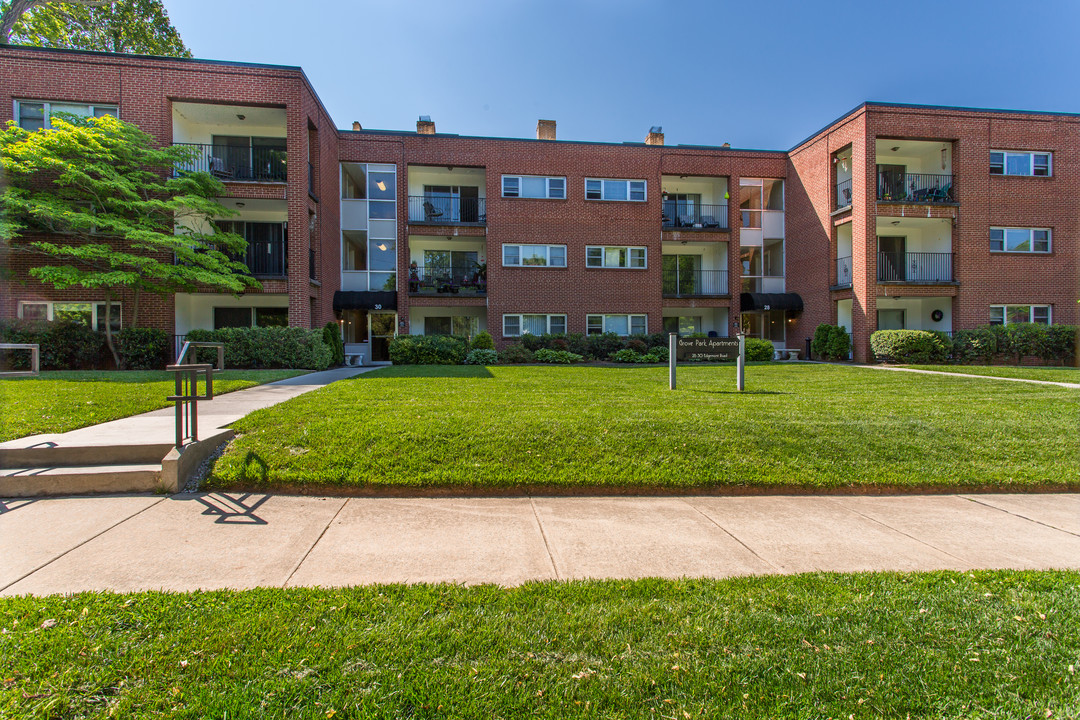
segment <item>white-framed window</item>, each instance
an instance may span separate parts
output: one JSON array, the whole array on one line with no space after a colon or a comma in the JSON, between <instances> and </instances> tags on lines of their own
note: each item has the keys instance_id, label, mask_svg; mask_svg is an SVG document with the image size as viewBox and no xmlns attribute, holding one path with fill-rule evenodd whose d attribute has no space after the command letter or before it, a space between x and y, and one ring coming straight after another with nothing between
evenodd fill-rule
<instances>
[{"instance_id":1,"label":"white-framed window","mask_svg":"<svg viewBox=\"0 0 1080 720\"><path fill-rule=\"evenodd\" d=\"M991 305L989 323L993 325L1006 325L1012 323L1021 323L1026 322L1050 325L1052 321L1051 305Z\"/></svg>"},{"instance_id":2,"label":"white-framed window","mask_svg":"<svg viewBox=\"0 0 1080 720\"><path fill-rule=\"evenodd\" d=\"M523 335L566 334L566 314L503 314L503 337L517 337Z\"/></svg>"},{"instance_id":3,"label":"white-framed window","mask_svg":"<svg viewBox=\"0 0 1080 720\"><path fill-rule=\"evenodd\" d=\"M288 327L288 307L276 307L214 307L212 311L213 317L213 329L255 327Z\"/></svg>"},{"instance_id":4,"label":"white-framed window","mask_svg":"<svg viewBox=\"0 0 1080 720\"><path fill-rule=\"evenodd\" d=\"M586 246L586 266L596 268L612 268L647 269L647 248L643 247L619 246Z\"/></svg>"},{"instance_id":5,"label":"white-framed window","mask_svg":"<svg viewBox=\"0 0 1080 720\"><path fill-rule=\"evenodd\" d=\"M566 199L566 177L529 176L523 175L502 175L502 196L509 198Z\"/></svg>"},{"instance_id":6,"label":"white-framed window","mask_svg":"<svg viewBox=\"0 0 1080 720\"><path fill-rule=\"evenodd\" d=\"M1022 152L998 150L990 150L990 175L1034 176L1047 177L1052 175L1052 152Z\"/></svg>"},{"instance_id":7,"label":"white-framed window","mask_svg":"<svg viewBox=\"0 0 1080 720\"><path fill-rule=\"evenodd\" d=\"M25 320L49 321L60 320L76 320L99 332L103 332L106 313L104 302L86 301L18 301L18 318ZM122 309L120 301L111 304L111 329L117 333L122 327Z\"/></svg>"},{"instance_id":8,"label":"white-framed window","mask_svg":"<svg viewBox=\"0 0 1080 720\"><path fill-rule=\"evenodd\" d=\"M591 200L622 201L643 202L647 200L647 182L642 180L605 179L586 178L586 199Z\"/></svg>"},{"instance_id":9,"label":"white-framed window","mask_svg":"<svg viewBox=\"0 0 1080 720\"><path fill-rule=\"evenodd\" d=\"M100 117L107 115L118 117L118 105L74 103L55 101L45 101L15 100L14 116L24 130L32 131L51 127L51 118L54 113L69 113L85 117Z\"/></svg>"},{"instance_id":10,"label":"white-framed window","mask_svg":"<svg viewBox=\"0 0 1080 720\"><path fill-rule=\"evenodd\" d=\"M1051 229L1045 228L990 227L990 250L996 252L1049 253L1051 248Z\"/></svg>"},{"instance_id":11,"label":"white-framed window","mask_svg":"<svg viewBox=\"0 0 1080 720\"><path fill-rule=\"evenodd\" d=\"M536 245L504 244L502 253L503 261L503 266L514 267L566 267L566 245Z\"/></svg>"},{"instance_id":12,"label":"white-framed window","mask_svg":"<svg viewBox=\"0 0 1080 720\"><path fill-rule=\"evenodd\" d=\"M589 314L587 318L587 334L598 334L611 332L621 336L647 334L647 316L643 314Z\"/></svg>"}]
</instances>

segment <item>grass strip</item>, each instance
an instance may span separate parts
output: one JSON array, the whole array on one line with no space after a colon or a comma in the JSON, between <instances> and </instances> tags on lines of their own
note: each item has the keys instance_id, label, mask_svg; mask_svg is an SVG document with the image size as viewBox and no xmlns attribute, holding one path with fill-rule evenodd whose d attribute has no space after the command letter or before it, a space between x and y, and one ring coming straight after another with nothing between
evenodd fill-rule
<instances>
[{"instance_id":1,"label":"grass strip","mask_svg":"<svg viewBox=\"0 0 1080 720\"><path fill-rule=\"evenodd\" d=\"M964 365L906 365L908 368L994 377L1014 378L1074 383L1080 383L1080 368L1072 367L1042 367L1008 366Z\"/></svg>"}]
</instances>

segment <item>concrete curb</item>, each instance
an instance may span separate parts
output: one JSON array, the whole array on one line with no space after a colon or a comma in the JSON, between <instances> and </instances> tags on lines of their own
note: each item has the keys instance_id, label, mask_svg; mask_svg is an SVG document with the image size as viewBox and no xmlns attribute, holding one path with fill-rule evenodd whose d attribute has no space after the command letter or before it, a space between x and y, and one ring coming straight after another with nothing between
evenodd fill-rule
<instances>
[{"instance_id":1,"label":"concrete curb","mask_svg":"<svg viewBox=\"0 0 1080 720\"><path fill-rule=\"evenodd\" d=\"M200 465L204 461L220 447L232 439L236 435L232 429L226 429L218 432L205 439L186 445L182 448L172 448L161 462L162 468L160 486L163 491L169 493L176 493L182 490Z\"/></svg>"}]
</instances>

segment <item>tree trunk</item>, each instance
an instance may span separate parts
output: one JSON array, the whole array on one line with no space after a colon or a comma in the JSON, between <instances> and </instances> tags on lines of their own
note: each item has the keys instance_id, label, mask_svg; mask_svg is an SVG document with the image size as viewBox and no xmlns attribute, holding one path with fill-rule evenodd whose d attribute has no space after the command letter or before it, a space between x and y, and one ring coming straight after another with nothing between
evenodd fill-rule
<instances>
[{"instance_id":1,"label":"tree trunk","mask_svg":"<svg viewBox=\"0 0 1080 720\"><path fill-rule=\"evenodd\" d=\"M140 292L140 288L136 285L133 289L133 303L132 322L131 327L137 327L139 310Z\"/></svg>"},{"instance_id":2,"label":"tree trunk","mask_svg":"<svg viewBox=\"0 0 1080 720\"><path fill-rule=\"evenodd\" d=\"M111 307L113 303L111 293L107 293L105 301L105 312L106 316L104 322L107 347L111 353L114 360L115 365L117 369L122 369L120 357L114 342L111 327Z\"/></svg>"}]
</instances>

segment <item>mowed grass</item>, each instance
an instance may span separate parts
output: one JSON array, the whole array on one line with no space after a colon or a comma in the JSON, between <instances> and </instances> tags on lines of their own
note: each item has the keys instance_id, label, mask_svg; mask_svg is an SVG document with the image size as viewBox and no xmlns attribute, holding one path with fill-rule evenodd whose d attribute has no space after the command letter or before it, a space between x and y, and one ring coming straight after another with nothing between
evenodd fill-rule
<instances>
[{"instance_id":1,"label":"mowed grass","mask_svg":"<svg viewBox=\"0 0 1080 720\"><path fill-rule=\"evenodd\" d=\"M702 488L733 485L838 487L851 486L1059 486L1076 482L1080 459L1080 392L1058 387L815 364L749 365L746 393L736 393L732 366L691 366L678 369L678 390L668 391L667 367L395 367L368 373L252 414L233 425L240 435L213 468L212 486L450 486L478 488L578 486L664 488Z\"/></svg>"},{"instance_id":2,"label":"mowed grass","mask_svg":"<svg viewBox=\"0 0 1080 720\"><path fill-rule=\"evenodd\" d=\"M305 589L0 598L0 716L15 718L107 717L244 718L676 718L1076 718L1080 710L1080 573L999 571L967 573L814 575L713 580L542 583L507 589L490 586L380 586L334 590Z\"/></svg>"},{"instance_id":3,"label":"mowed grass","mask_svg":"<svg viewBox=\"0 0 1080 720\"><path fill-rule=\"evenodd\" d=\"M1015 378L1075 383L1080 383L1080 368L1074 367L1038 367L1016 366L954 365L909 365L904 367L917 369L995 377Z\"/></svg>"},{"instance_id":4,"label":"mowed grass","mask_svg":"<svg viewBox=\"0 0 1080 720\"><path fill-rule=\"evenodd\" d=\"M165 371L44 371L37 377L0 379L0 441L44 433L60 433L165 407L171 404L165 398L175 392L173 374ZM228 370L214 375L214 393L221 394L295 376L306 372L291 370Z\"/></svg>"}]
</instances>

